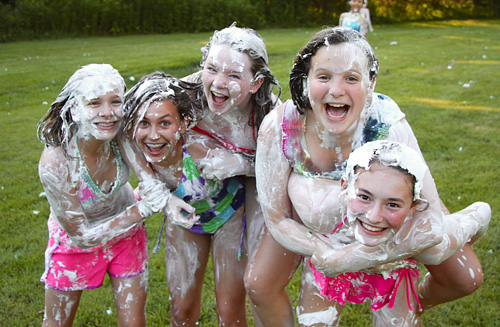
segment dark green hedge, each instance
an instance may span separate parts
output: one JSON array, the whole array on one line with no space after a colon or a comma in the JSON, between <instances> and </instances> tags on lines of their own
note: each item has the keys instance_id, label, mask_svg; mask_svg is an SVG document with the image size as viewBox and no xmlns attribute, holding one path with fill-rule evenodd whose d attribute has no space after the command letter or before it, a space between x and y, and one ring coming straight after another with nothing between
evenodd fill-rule
<instances>
[{"instance_id":1,"label":"dark green hedge","mask_svg":"<svg viewBox=\"0 0 500 327\"><path fill-rule=\"evenodd\" d=\"M210 31L227 26L236 20L239 25L256 28L336 25L341 12L348 10L347 0L336 1L316 0L145 0L2 0L0 7L0 42L27 39L80 35L111 35ZM498 0L368 0L373 23L384 23L419 20L482 18L500 17L500 5Z\"/></svg>"}]
</instances>

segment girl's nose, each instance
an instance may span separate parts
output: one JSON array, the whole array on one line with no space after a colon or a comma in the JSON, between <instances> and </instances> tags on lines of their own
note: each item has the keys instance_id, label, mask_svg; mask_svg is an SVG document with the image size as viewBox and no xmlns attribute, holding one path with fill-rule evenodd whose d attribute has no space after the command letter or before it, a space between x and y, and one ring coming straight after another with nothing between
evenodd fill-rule
<instances>
[{"instance_id":1,"label":"girl's nose","mask_svg":"<svg viewBox=\"0 0 500 327\"><path fill-rule=\"evenodd\" d=\"M367 213L367 218L370 222L374 224L381 223L384 219L382 212L382 210L381 205L377 204L375 204Z\"/></svg>"},{"instance_id":2,"label":"girl's nose","mask_svg":"<svg viewBox=\"0 0 500 327\"><path fill-rule=\"evenodd\" d=\"M157 132L156 128L154 126L150 126L149 130L148 137L150 140L155 140L159 139L159 134Z\"/></svg>"},{"instance_id":3,"label":"girl's nose","mask_svg":"<svg viewBox=\"0 0 500 327\"><path fill-rule=\"evenodd\" d=\"M226 84L226 78L221 74L217 74L214 79L214 81L213 83L215 87L220 88L224 88Z\"/></svg>"},{"instance_id":4,"label":"girl's nose","mask_svg":"<svg viewBox=\"0 0 500 327\"><path fill-rule=\"evenodd\" d=\"M336 98L344 95L345 94L345 90L343 86L342 80L339 78L333 78L330 82L329 94Z\"/></svg>"},{"instance_id":5,"label":"girl's nose","mask_svg":"<svg viewBox=\"0 0 500 327\"><path fill-rule=\"evenodd\" d=\"M115 110L112 106L111 104L104 103L100 112L99 111L99 116L106 117L110 117L115 115Z\"/></svg>"}]
</instances>

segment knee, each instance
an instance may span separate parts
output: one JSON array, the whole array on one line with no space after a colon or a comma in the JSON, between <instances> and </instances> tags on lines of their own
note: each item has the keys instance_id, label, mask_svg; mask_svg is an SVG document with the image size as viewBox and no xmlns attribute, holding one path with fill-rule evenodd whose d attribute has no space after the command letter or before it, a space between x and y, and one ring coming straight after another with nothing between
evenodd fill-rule
<instances>
[{"instance_id":1,"label":"knee","mask_svg":"<svg viewBox=\"0 0 500 327\"><path fill-rule=\"evenodd\" d=\"M200 310L199 306L183 301L171 301L170 305L170 309L171 319L172 326L190 326L196 324L199 318Z\"/></svg>"},{"instance_id":2,"label":"knee","mask_svg":"<svg viewBox=\"0 0 500 327\"><path fill-rule=\"evenodd\" d=\"M266 283L264 276L258 276L252 273L246 273L244 279L244 283L246 291L252 303L257 305L260 303L265 302L265 299L271 299L276 288L271 285L273 284Z\"/></svg>"},{"instance_id":3,"label":"knee","mask_svg":"<svg viewBox=\"0 0 500 327\"><path fill-rule=\"evenodd\" d=\"M482 270L480 267L476 270L478 271L473 272L472 269L470 270L471 278L465 278L461 284L460 282L460 286L457 286L458 290L464 294L464 296L469 295L475 292L482 284L483 280L483 275Z\"/></svg>"}]
</instances>

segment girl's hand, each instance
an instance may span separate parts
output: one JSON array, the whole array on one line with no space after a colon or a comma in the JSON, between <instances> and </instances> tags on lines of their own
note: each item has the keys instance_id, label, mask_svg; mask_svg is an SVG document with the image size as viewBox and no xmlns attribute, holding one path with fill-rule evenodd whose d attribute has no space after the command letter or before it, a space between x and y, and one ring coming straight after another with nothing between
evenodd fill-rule
<instances>
[{"instance_id":1,"label":"girl's hand","mask_svg":"<svg viewBox=\"0 0 500 327\"><path fill-rule=\"evenodd\" d=\"M185 201L172 194L164 210L167 215L172 221L175 224L188 229L192 228L195 223L199 221L199 216L195 216L195 209L190 205L185 202Z\"/></svg>"},{"instance_id":2,"label":"girl's hand","mask_svg":"<svg viewBox=\"0 0 500 327\"><path fill-rule=\"evenodd\" d=\"M225 149L209 149L205 158L199 160L198 168L200 169L205 178L212 179L223 180L230 177L243 175L248 176L253 176L255 173L255 168L253 162L244 158L240 155L229 151Z\"/></svg>"}]
</instances>

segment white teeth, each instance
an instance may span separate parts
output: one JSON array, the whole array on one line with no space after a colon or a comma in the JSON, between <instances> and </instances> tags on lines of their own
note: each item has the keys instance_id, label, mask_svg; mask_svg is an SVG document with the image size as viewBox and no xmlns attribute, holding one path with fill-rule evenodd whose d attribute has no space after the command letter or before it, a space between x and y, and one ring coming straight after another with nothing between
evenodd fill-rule
<instances>
[{"instance_id":1,"label":"white teeth","mask_svg":"<svg viewBox=\"0 0 500 327\"><path fill-rule=\"evenodd\" d=\"M97 125L104 127L110 127L114 125L115 123L116 122L111 122L107 123L101 122L103 123L97 123Z\"/></svg>"},{"instance_id":2,"label":"white teeth","mask_svg":"<svg viewBox=\"0 0 500 327\"><path fill-rule=\"evenodd\" d=\"M212 91L212 94L217 97L225 97L225 95L215 92Z\"/></svg>"},{"instance_id":3,"label":"white teeth","mask_svg":"<svg viewBox=\"0 0 500 327\"><path fill-rule=\"evenodd\" d=\"M344 105L338 104L327 104L328 106L340 108L340 107L344 107Z\"/></svg>"},{"instance_id":4,"label":"white teeth","mask_svg":"<svg viewBox=\"0 0 500 327\"><path fill-rule=\"evenodd\" d=\"M366 229L374 232L379 232L385 229L382 228L376 227L375 227L367 224L361 221L362 226Z\"/></svg>"},{"instance_id":5,"label":"white teeth","mask_svg":"<svg viewBox=\"0 0 500 327\"><path fill-rule=\"evenodd\" d=\"M163 144L148 144L146 145L150 148L159 148L165 145Z\"/></svg>"}]
</instances>

